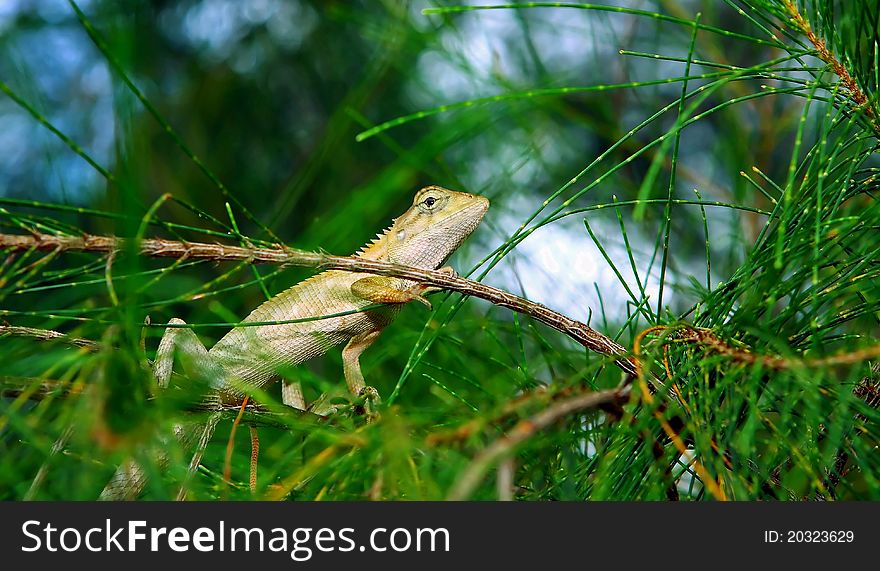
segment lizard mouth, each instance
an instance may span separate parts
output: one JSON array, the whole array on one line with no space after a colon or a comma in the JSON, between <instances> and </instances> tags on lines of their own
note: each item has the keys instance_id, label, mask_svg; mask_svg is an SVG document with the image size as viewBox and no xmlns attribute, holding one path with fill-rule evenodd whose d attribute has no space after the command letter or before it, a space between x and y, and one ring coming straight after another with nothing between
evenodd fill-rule
<instances>
[{"instance_id":1,"label":"lizard mouth","mask_svg":"<svg viewBox=\"0 0 880 571\"><path fill-rule=\"evenodd\" d=\"M446 222L445 226L457 229L460 233L462 241L474 231L480 223L488 210L490 204L488 199L482 196L473 196L473 203L463 208L451 216Z\"/></svg>"},{"instance_id":2,"label":"lizard mouth","mask_svg":"<svg viewBox=\"0 0 880 571\"><path fill-rule=\"evenodd\" d=\"M489 200L481 196L473 196L473 202L450 216L441 225L445 230L444 234L455 237L455 242L449 244L450 248L447 256L466 240L470 235L479 225L486 213L489 207Z\"/></svg>"},{"instance_id":3,"label":"lizard mouth","mask_svg":"<svg viewBox=\"0 0 880 571\"><path fill-rule=\"evenodd\" d=\"M473 198L474 199L473 204L462 210L462 213L466 213L475 219L477 225L481 221L488 209L490 204L489 200L482 196L478 196L474 195Z\"/></svg>"},{"instance_id":4,"label":"lizard mouth","mask_svg":"<svg viewBox=\"0 0 880 571\"><path fill-rule=\"evenodd\" d=\"M476 219L477 225L482 220L488 209L490 205L490 201L485 197L481 196L477 196L475 205L471 207L479 213L479 215Z\"/></svg>"}]
</instances>

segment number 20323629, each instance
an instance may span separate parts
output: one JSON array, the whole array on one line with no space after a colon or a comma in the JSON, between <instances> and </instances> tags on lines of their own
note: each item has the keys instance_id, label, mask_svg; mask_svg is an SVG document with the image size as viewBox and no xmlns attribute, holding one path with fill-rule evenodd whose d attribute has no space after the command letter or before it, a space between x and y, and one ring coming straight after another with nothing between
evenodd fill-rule
<instances>
[{"instance_id":1,"label":"number 20323629","mask_svg":"<svg viewBox=\"0 0 880 571\"><path fill-rule=\"evenodd\" d=\"M763 542L768 543L852 543L856 537L852 530L764 530Z\"/></svg>"}]
</instances>

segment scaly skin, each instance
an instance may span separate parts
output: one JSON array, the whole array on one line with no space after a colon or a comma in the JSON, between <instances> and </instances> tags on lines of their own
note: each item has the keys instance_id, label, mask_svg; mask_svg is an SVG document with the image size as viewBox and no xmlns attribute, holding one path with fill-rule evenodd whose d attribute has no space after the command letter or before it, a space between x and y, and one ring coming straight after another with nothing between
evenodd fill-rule
<instances>
[{"instance_id":1,"label":"scaly skin","mask_svg":"<svg viewBox=\"0 0 880 571\"><path fill-rule=\"evenodd\" d=\"M348 342L343 351L344 374L350 392L356 396L378 397L375 389L365 387L358 357L395 318L404 303L415 300L431 305L422 295L429 288L408 280L331 269L303 281L263 303L244 319L243 323L278 322L346 313L342 315L295 323L235 327L208 351L189 328L167 328L160 343L153 369L160 386L167 386L170 379L175 350L188 357L182 360L186 377L208 379L214 388L213 399L225 403L237 403L250 389L263 389L278 379L281 371L323 354L333 347ZM488 200L483 197L430 186L417 191L412 206L387 229L354 255L360 257L426 269L437 269L478 226L489 206ZM136 463L128 462L120 468L101 494L101 499L136 498L146 482L145 474ZM284 403L302 410L306 408L298 383L285 384L282 392ZM200 432L202 444L210 437L214 424L178 429L178 437L191 442ZM365 311L360 310L377 303L386 305ZM198 467L198 453L190 469ZM184 324L180 319L174 319L169 324Z\"/></svg>"}]
</instances>

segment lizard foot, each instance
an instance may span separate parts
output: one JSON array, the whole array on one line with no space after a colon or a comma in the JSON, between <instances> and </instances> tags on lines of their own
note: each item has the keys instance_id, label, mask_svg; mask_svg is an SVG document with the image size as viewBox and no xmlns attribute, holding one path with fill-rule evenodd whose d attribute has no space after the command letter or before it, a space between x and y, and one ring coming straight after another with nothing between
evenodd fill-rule
<instances>
[{"instance_id":1,"label":"lizard foot","mask_svg":"<svg viewBox=\"0 0 880 571\"><path fill-rule=\"evenodd\" d=\"M380 416L378 411L378 407L381 403L381 399L377 390L373 387L369 386L365 386L359 391L358 396L364 400L363 405L356 407L356 411L362 407L363 413L366 417L368 423L377 421Z\"/></svg>"}]
</instances>

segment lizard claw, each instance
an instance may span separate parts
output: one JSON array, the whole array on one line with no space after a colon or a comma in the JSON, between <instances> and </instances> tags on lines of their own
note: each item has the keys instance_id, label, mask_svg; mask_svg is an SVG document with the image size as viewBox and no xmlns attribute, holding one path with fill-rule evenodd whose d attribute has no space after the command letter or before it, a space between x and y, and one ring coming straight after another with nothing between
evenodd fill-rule
<instances>
[{"instance_id":1,"label":"lizard claw","mask_svg":"<svg viewBox=\"0 0 880 571\"><path fill-rule=\"evenodd\" d=\"M414 299L425 305L430 309L434 309L432 305L422 294L432 292L442 291L444 288L419 284L411 288L411 291L415 294ZM458 274L455 269L450 266L445 266L435 270L445 275L452 277L458 277Z\"/></svg>"},{"instance_id":2,"label":"lizard claw","mask_svg":"<svg viewBox=\"0 0 880 571\"><path fill-rule=\"evenodd\" d=\"M374 401L378 405L381 401L378 391L374 387L370 386L364 386L359 392L358 396L368 400Z\"/></svg>"},{"instance_id":3,"label":"lizard claw","mask_svg":"<svg viewBox=\"0 0 880 571\"><path fill-rule=\"evenodd\" d=\"M434 309L431 303L423 294L433 289L428 286L417 284L405 290L409 298L408 301L417 301L425 305L429 309Z\"/></svg>"},{"instance_id":4,"label":"lizard claw","mask_svg":"<svg viewBox=\"0 0 880 571\"><path fill-rule=\"evenodd\" d=\"M425 297L421 295L416 295L415 300L418 301L424 305L430 310L433 310L433 307L430 301Z\"/></svg>"}]
</instances>

